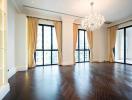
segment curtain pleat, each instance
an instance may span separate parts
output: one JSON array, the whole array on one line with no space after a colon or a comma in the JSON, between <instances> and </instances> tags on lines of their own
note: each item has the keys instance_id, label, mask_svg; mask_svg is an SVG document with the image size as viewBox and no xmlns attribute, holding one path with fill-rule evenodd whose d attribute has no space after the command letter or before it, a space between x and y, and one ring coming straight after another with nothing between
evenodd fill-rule
<instances>
[{"instance_id":1,"label":"curtain pleat","mask_svg":"<svg viewBox=\"0 0 132 100\"><path fill-rule=\"evenodd\" d=\"M117 27L115 26L108 28L107 32L108 30L108 61L110 62L114 62L114 54L113 50L115 46L116 37L116 33Z\"/></svg>"},{"instance_id":2,"label":"curtain pleat","mask_svg":"<svg viewBox=\"0 0 132 100\"><path fill-rule=\"evenodd\" d=\"M91 31L87 31L87 37L89 46L90 52L90 62L92 62L93 56L93 32Z\"/></svg>"},{"instance_id":3,"label":"curtain pleat","mask_svg":"<svg viewBox=\"0 0 132 100\"><path fill-rule=\"evenodd\" d=\"M58 64L61 65L62 65L62 22L56 21L55 20L54 24L56 32L57 41L58 47Z\"/></svg>"},{"instance_id":4,"label":"curtain pleat","mask_svg":"<svg viewBox=\"0 0 132 100\"><path fill-rule=\"evenodd\" d=\"M35 63L34 54L36 50L37 37L37 33L38 19L36 18L28 17L28 68L31 68L35 66Z\"/></svg>"},{"instance_id":5,"label":"curtain pleat","mask_svg":"<svg viewBox=\"0 0 132 100\"><path fill-rule=\"evenodd\" d=\"M77 41L78 33L78 25L77 24L73 24L73 59L74 61L73 62L75 63L75 53Z\"/></svg>"}]
</instances>

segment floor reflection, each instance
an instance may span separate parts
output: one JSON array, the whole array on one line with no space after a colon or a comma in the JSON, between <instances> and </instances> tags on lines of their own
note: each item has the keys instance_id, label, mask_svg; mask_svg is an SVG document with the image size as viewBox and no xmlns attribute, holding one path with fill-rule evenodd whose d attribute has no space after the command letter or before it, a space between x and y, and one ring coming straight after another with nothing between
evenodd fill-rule
<instances>
[{"instance_id":1,"label":"floor reflection","mask_svg":"<svg viewBox=\"0 0 132 100\"><path fill-rule=\"evenodd\" d=\"M90 79L91 76L89 63L79 63L81 64L76 64L76 66L74 68L74 79L75 83L73 84L75 84L75 88L78 95L79 95L80 99L85 99L85 97L87 97L90 91L91 85L91 77Z\"/></svg>"},{"instance_id":2,"label":"floor reflection","mask_svg":"<svg viewBox=\"0 0 132 100\"><path fill-rule=\"evenodd\" d=\"M8 94L4 99L5 100L131 100L132 96L132 66L130 65L107 63L77 63L76 65L64 66L52 66L38 67L31 69L26 72L19 72L14 75L9 81L11 89L11 90Z\"/></svg>"},{"instance_id":3,"label":"floor reflection","mask_svg":"<svg viewBox=\"0 0 132 100\"><path fill-rule=\"evenodd\" d=\"M44 100L44 99L47 100L57 100L58 98L58 97L60 90L60 81L61 83L60 79L61 79L60 75L59 66L46 66L48 67L40 68L36 68L36 70L34 74L34 81L37 81L33 83L37 83L35 85L35 91L36 89L35 93L39 99ZM45 96L42 95L44 94Z\"/></svg>"}]
</instances>

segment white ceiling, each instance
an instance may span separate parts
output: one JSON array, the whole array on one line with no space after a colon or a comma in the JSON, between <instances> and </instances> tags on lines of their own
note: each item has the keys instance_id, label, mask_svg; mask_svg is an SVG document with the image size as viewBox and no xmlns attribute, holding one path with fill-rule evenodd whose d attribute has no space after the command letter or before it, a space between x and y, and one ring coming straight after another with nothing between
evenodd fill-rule
<instances>
[{"instance_id":1,"label":"white ceiling","mask_svg":"<svg viewBox=\"0 0 132 100\"><path fill-rule=\"evenodd\" d=\"M94 8L98 10L101 14L105 16L106 21L115 21L132 16L132 0L15 0L16 2L16 3L20 9L23 9L23 5L31 6L32 7L36 7L38 8L50 10L58 12L66 13L74 15L83 17L88 14L89 4L90 1L94 1ZM27 10L29 12L34 12L34 9L30 9L30 10L26 8L23 10ZM40 10L36 10L39 12L40 12Z\"/></svg>"}]
</instances>

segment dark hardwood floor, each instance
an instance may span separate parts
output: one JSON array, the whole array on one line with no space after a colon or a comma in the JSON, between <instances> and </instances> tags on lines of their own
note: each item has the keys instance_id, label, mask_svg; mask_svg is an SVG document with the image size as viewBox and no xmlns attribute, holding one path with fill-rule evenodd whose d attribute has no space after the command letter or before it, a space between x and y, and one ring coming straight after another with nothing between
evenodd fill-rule
<instances>
[{"instance_id":1,"label":"dark hardwood floor","mask_svg":"<svg viewBox=\"0 0 132 100\"><path fill-rule=\"evenodd\" d=\"M11 86L11 90L4 99L5 100L132 100L132 66L130 65L119 64L99 63L79 63L81 64L77 64L74 66L67 66L63 67L55 66L45 66L43 70L43 67L38 67L30 70L26 72L17 72L10 80L9 78L9 82Z\"/></svg>"}]
</instances>

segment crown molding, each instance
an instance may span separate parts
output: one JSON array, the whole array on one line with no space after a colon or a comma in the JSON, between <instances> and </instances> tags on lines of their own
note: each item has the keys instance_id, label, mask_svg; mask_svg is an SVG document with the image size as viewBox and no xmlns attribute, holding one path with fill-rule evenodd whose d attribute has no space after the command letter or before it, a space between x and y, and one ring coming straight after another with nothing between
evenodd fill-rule
<instances>
[{"instance_id":1,"label":"crown molding","mask_svg":"<svg viewBox=\"0 0 132 100\"><path fill-rule=\"evenodd\" d=\"M19 5L18 7L18 3L17 5L16 0L11 0L15 8L18 13L21 13L22 11L20 7Z\"/></svg>"},{"instance_id":2,"label":"crown molding","mask_svg":"<svg viewBox=\"0 0 132 100\"><path fill-rule=\"evenodd\" d=\"M117 25L118 26L129 22L132 21L132 16L129 16L129 17L122 19L116 21L111 23L111 24L108 25L108 27L111 27Z\"/></svg>"}]
</instances>

